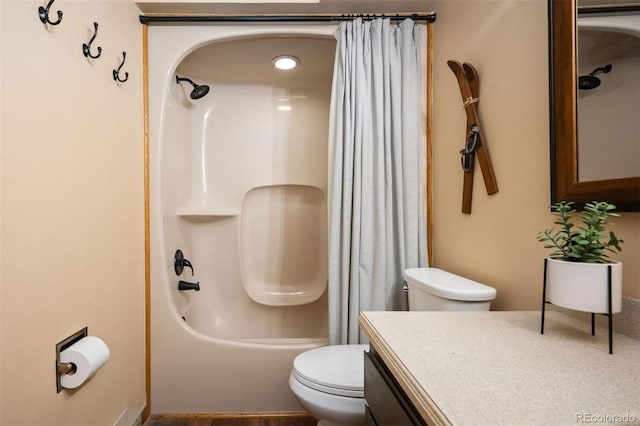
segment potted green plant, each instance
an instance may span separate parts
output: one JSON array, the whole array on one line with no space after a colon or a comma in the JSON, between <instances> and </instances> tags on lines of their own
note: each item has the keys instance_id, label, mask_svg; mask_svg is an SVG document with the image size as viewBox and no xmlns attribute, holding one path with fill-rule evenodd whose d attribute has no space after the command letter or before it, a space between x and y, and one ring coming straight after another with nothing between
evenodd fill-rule
<instances>
[{"instance_id":1,"label":"potted green plant","mask_svg":"<svg viewBox=\"0 0 640 426\"><path fill-rule=\"evenodd\" d=\"M553 214L557 217L553 224L559 225L559 229L551 228L538 233L538 240L544 243L544 247L554 250L547 259L547 297L549 302L562 307L593 313L609 313L608 292L608 275L611 270L611 313L616 313L621 311L622 263L609 259L609 254L621 251L621 241L612 230L605 234L607 226L612 225L608 218L621 216L614 212L615 206L606 202L596 202L586 203L584 209L580 214L581 224L573 223L574 213L573 202L561 201L551 206Z\"/></svg>"}]
</instances>

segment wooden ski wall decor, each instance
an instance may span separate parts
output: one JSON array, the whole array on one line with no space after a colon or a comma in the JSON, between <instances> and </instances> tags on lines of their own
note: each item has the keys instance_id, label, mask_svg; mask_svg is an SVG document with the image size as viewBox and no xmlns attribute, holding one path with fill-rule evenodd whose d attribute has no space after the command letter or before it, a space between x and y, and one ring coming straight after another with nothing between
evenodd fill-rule
<instances>
[{"instance_id":1,"label":"wooden ski wall decor","mask_svg":"<svg viewBox=\"0 0 640 426\"><path fill-rule=\"evenodd\" d=\"M469 63L462 64L454 60L448 60L447 64L453 72L458 82L466 116L465 143L464 148L460 151L462 167L464 173L463 188L462 213L471 214L474 167L476 153L481 170L487 194L491 195L498 192L498 187L484 136L481 130L478 116L479 90L479 78L476 69Z\"/></svg>"}]
</instances>

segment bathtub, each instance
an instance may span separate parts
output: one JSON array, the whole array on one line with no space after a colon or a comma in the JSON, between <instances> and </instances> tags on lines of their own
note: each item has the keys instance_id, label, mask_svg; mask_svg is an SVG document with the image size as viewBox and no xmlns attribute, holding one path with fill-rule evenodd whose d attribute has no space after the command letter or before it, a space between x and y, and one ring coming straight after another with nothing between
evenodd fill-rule
<instances>
[{"instance_id":1,"label":"bathtub","mask_svg":"<svg viewBox=\"0 0 640 426\"><path fill-rule=\"evenodd\" d=\"M335 25L149 25L148 30L148 144L150 263L150 323L151 413L273 412L302 411L287 385L293 359L301 352L327 344L327 136ZM237 63L241 58L268 56L275 44L299 52L319 50L311 59L301 58L301 65L312 66L317 75L307 82L280 76L269 82L267 68L249 62ZM176 81L176 74L210 86L210 92L200 100L189 99L190 84ZM194 267L177 274L174 268L174 254L179 248ZM200 291L178 291L179 280L200 284ZM309 63L324 57L324 63Z\"/></svg>"}]
</instances>

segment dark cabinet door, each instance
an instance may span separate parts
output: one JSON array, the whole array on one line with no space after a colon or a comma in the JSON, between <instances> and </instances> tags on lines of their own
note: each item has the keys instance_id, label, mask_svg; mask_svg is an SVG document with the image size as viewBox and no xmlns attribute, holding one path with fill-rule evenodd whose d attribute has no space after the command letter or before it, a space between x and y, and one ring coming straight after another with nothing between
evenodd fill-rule
<instances>
[{"instance_id":1,"label":"dark cabinet door","mask_svg":"<svg viewBox=\"0 0 640 426\"><path fill-rule=\"evenodd\" d=\"M370 351L364 353L364 393L366 402L368 406L367 424L381 426L403 426L422 425L426 424L388 369L373 347L372 345Z\"/></svg>"}]
</instances>

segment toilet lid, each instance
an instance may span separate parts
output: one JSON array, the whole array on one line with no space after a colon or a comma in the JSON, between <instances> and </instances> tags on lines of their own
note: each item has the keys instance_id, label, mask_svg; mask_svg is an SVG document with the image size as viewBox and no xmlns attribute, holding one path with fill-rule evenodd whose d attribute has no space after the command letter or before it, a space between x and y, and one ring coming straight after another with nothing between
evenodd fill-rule
<instances>
[{"instance_id":1,"label":"toilet lid","mask_svg":"<svg viewBox=\"0 0 640 426\"><path fill-rule=\"evenodd\" d=\"M335 395L364 398L364 351L368 349L368 345L335 345L322 347L305 352L296 357L293 364L293 375L301 383L318 391Z\"/></svg>"},{"instance_id":2,"label":"toilet lid","mask_svg":"<svg viewBox=\"0 0 640 426\"><path fill-rule=\"evenodd\" d=\"M404 277L409 286L423 292L428 293L446 299L460 301L490 301L495 299L496 295L496 291L494 288L436 268L430 267L426 268L415 268L404 270Z\"/></svg>"}]
</instances>

